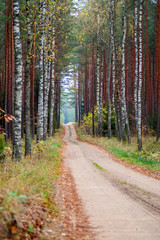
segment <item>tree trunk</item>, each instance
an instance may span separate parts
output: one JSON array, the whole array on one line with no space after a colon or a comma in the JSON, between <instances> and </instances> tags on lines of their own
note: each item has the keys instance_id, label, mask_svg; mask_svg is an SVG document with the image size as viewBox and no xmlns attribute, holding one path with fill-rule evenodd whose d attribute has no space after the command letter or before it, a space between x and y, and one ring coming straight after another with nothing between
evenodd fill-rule
<instances>
[{"instance_id":1,"label":"tree trunk","mask_svg":"<svg viewBox=\"0 0 160 240\"><path fill-rule=\"evenodd\" d=\"M111 71L111 38L109 41L109 46L108 61L108 69L107 84L107 102L108 118L108 138L111 138L112 137L111 124L111 106L110 91L110 87ZM110 34L111 32L111 23L110 25Z\"/></svg>"},{"instance_id":2,"label":"tree trunk","mask_svg":"<svg viewBox=\"0 0 160 240\"><path fill-rule=\"evenodd\" d=\"M147 17L148 19L148 13L147 0L145 0L146 6L146 51L145 68L145 97L146 109L145 113L146 111L146 126L148 131L148 121L151 111L151 89L150 72L150 66L149 51L149 47L148 30L148 22Z\"/></svg>"},{"instance_id":3,"label":"tree trunk","mask_svg":"<svg viewBox=\"0 0 160 240\"><path fill-rule=\"evenodd\" d=\"M157 138L156 140L158 141L160 137L160 1L158 0L157 3L157 15L156 32L156 70L157 86L158 84L157 89L157 93L158 97L157 95L158 101L158 114L157 131Z\"/></svg>"},{"instance_id":4,"label":"tree trunk","mask_svg":"<svg viewBox=\"0 0 160 240\"><path fill-rule=\"evenodd\" d=\"M137 127L137 132L138 148L139 152L142 148L142 112L141 99L142 83L142 66L143 62L142 43L143 39L142 38L142 23L143 7L143 0L140 0L140 4L139 17L139 76L138 93L138 110Z\"/></svg>"},{"instance_id":5,"label":"tree trunk","mask_svg":"<svg viewBox=\"0 0 160 240\"><path fill-rule=\"evenodd\" d=\"M126 137L125 128L125 126L127 130L128 142L129 143L131 142L130 137L129 123L128 118L127 110L126 106L125 85L125 54L126 36L126 0L124 0L123 3L123 31L122 48L122 66L121 83L121 132L122 140L125 141L126 141Z\"/></svg>"},{"instance_id":6,"label":"tree trunk","mask_svg":"<svg viewBox=\"0 0 160 240\"><path fill-rule=\"evenodd\" d=\"M45 30L44 26L46 7L46 1L43 1L41 0L39 4L40 20L40 27L39 25L40 31L40 36L39 45L40 51L39 68L39 87L38 104L37 122L37 141L39 141L43 139L43 121L44 109L43 102L44 104L43 95L43 81L44 77L43 68L43 53L45 46Z\"/></svg>"},{"instance_id":7,"label":"tree trunk","mask_svg":"<svg viewBox=\"0 0 160 240\"><path fill-rule=\"evenodd\" d=\"M25 127L26 125L25 132L25 157L30 157L31 155L31 139L30 122L30 72L31 54L31 49L32 45L31 38L31 30L30 15L30 0L26 0L26 11L27 29L28 36L27 43L27 53L26 60L25 77Z\"/></svg>"},{"instance_id":8,"label":"tree trunk","mask_svg":"<svg viewBox=\"0 0 160 240\"><path fill-rule=\"evenodd\" d=\"M47 133L48 115L48 103L49 97L48 99L49 91L50 80L51 62L51 37L52 39L51 33L52 35L51 26L51 13L48 12L48 5L47 7L47 27L47 34L45 34L45 38L47 38L46 42L45 40L44 55L44 115L43 132L43 138L45 141L47 137Z\"/></svg>"},{"instance_id":9,"label":"tree trunk","mask_svg":"<svg viewBox=\"0 0 160 240\"><path fill-rule=\"evenodd\" d=\"M15 86L14 105L14 115L16 119L14 123L14 129L13 148L13 153L12 158L16 161L20 161L21 159L21 128L22 100L22 49L20 33L19 16L19 1L17 0L13 0L13 29L14 37L15 57Z\"/></svg>"},{"instance_id":10,"label":"tree trunk","mask_svg":"<svg viewBox=\"0 0 160 240\"><path fill-rule=\"evenodd\" d=\"M94 41L93 39L92 54L92 134L94 137L95 133L95 126L94 121L95 123L94 118L94 109L95 103L94 98L95 100L95 63L94 48Z\"/></svg>"},{"instance_id":11,"label":"tree trunk","mask_svg":"<svg viewBox=\"0 0 160 240\"><path fill-rule=\"evenodd\" d=\"M76 73L74 69L74 88L75 102L75 121L76 123L78 119L77 110L77 88L76 84L77 86L76 81Z\"/></svg>"},{"instance_id":12,"label":"tree trunk","mask_svg":"<svg viewBox=\"0 0 160 240\"><path fill-rule=\"evenodd\" d=\"M31 73L30 77L31 85L31 131L32 137L34 140L35 128L35 114L34 107L35 97L34 95L35 91L34 87L35 75L35 57L36 51L35 53L36 41L36 19L34 19L33 30L33 41L32 58ZM38 0L35 0L34 5L34 18L36 18L36 1Z\"/></svg>"},{"instance_id":13,"label":"tree trunk","mask_svg":"<svg viewBox=\"0 0 160 240\"><path fill-rule=\"evenodd\" d=\"M54 132L53 130L54 116L54 102L55 86L55 68L54 64L55 58L55 40L54 36L55 32L54 33L54 28L53 26L52 35L52 55L51 76L50 93L50 107L49 124L49 137L53 136Z\"/></svg>"},{"instance_id":14,"label":"tree trunk","mask_svg":"<svg viewBox=\"0 0 160 240\"><path fill-rule=\"evenodd\" d=\"M115 48L114 29L114 16L115 8L114 10L115 3L114 5L114 0L112 0L111 3L111 36L112 52L112 86L113 84L112 91L112 98L113 110L115 122L115 135L118 136L118 132L117 115L116 111L115 96L115 85L116 71L116 67L115 60L116 62L115 55L116 57Z\"/></svg>"}]
</instances>

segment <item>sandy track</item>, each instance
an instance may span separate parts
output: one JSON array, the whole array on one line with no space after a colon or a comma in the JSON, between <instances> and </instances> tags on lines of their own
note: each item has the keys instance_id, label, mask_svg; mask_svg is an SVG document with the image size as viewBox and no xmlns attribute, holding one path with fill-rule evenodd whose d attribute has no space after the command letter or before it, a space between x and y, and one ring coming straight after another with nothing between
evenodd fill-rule
<instances>
[{"instance_id":1,"label":"sandy track","mask_svg":"<svg viewBox=\"0 0 160 240\"><path fill-rule=\"evenodd\" d=\"M70 168L76 184L78 193L82 201L86 213L89 217L90 224L93 228L97 240L120 240L160 240L160 181L154 179L133 171L112 160L110 155L98 149L97 147L80 142L76 140L76 133L73 125L65 125L65 133L64 140L66 143L65 150L63 155L66 166ZM98 169L94 164L98 164L103 170Z\"/></svg>"}]
</instances>

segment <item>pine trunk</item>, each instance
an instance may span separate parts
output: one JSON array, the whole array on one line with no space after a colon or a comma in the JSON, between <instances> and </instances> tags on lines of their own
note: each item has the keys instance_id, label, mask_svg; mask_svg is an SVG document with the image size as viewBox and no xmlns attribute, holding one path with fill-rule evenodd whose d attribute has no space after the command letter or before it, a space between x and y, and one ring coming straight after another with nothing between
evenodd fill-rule
<instances>
[{"instance_id":1,"label":"pine trunk","mask_svg":"<svg viewBox=\"0 0 160 240\"><path fill-rule=\"evenodd\" d=\"M157 3L157 21L156 26L157 24L156 29L156 70L157 86L158 84L157 89L158 106L158 114L157 131L157 138L156 140L158 141L160 137L160 33L159 35L160 31L160 1L158 0Z\"/></svg>"},{"instance_id":2,"label":"pine trunk","mask_svg":"<svg viewBox=\"0 0 160 240\"><path fill-rule=\"evenodd\" d=\"M116 111L115 96L115 87L116 71L116 61L115 56L116 58L115 47L114 30L115 26L114 28L114 16L115 8L114 10L115 3L114 5L114 0L112 0L111 3L111 36L112 52L112 99L113 109L115 124L115 134L118 138L118 132L117 115Z\"/></svg>"},{"instance_id":3,"label":"pine trunk","mask_svg":"<svg viewBox=\"0 0 160 240\"><path fill-rule=\"evenodd\" d=\"M112 137L111 124L111 105L110 92L110 88L111 72L111 38L109 41L109 46L108 61L108 69L107 84L107 102L108 118L108 138L111 138ZM111 23L110 25L110 34L111 32Z\"/></svg>"}]
</instances>

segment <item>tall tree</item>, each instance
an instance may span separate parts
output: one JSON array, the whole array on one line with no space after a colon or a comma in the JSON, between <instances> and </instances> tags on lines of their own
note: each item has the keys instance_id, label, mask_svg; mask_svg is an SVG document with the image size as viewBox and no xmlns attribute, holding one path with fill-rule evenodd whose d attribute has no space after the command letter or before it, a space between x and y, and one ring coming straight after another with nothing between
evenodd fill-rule
<instances>
[{"instance_id":1,"label":"tall tree","mask_svg":"<svg viewBox=\"0 0 160 240\"><path fill-rule=\"evenodd\" d=\"M51 69L51 75L50 92L50 106L49 123L49 135L50 137L53 136L54 131L53 130L54 113L54 103L55 87L55 63L54 65L55 59L55 30L53 25L52 34L52 52Z\"/></svg>"},{"instance_id":2,"label":"tall tree","mask_svg":"<svg viewBox=\"0 0 160 240\"><path fill-rule=\"evenodd\" d=\"M31 31L30 14L30 0L26 0L26 11L27 29L28 36L27 45L27 54L26 58L25 75L25 127L26 125L25 132L25 156L27 157L31 156L31 131L30 126L31 128L30 119L30 89L31 91L30 84L30 68L31 58L32 36Z\"/></svg>"},{"instance_id":3,"label":"tall tree","mask_svg":"<svg viewBox=\"0 0 160 240\"><path fill-rule=\"evenodd\" d=\"M76 77L76 72L74 69L74 89L75 103L75 121L76 123L78 119L77 106L77 90Z\"/></svg>"},{"instance_id":4,"label":"tall tree","mask_svg":"<svg viewBox=\"0 0 160 240\"><path fill-rule=\"evenodd\" d=\"M44 65L43 67L44 61L44 54L43 54L45 46L45 35L46 37L45 30L45 23L46 5L46 0L40 0L39 5L39 17L40 27L39 25L40 30L39 49L40 49L39 66L39 83L38 100L38 104L37 123L37 141L39 141L43 139L43 133L44 109L44 97L43 90L44 72ZM45 60L46 62L46 59Z\"/></svg>"},{"instance_id":5,"label":"tall tree","mask_svg":"<svg viewBox=\"0 0 160 240\"><path fill-rule=\"evenodd\" d=\"M157 130L157 141L159 140L160 136L160 33L159 35L160 31L160 0L158 0L157 3L157 14L156 31L156 76L157 84L158 106L158 113Z\"/></svg>"},{"instance_id":6,"label":"tall tree","mask_svg":"<svg viewBox=\"0 0 160 240\"><path fill-rule=\"evenodd\" d=\"M111 39L109 39L109 46L108 61L108 69L107 84L107 103L108 117L108 121L107 123L108 127L107 131L108 129L108 138L111 138L112 137L111 122L111 103L110 92L110 88L111 72L111 54L112 56L111 51ZM111 34L111 22L110 24L110 36Z\"/></svg>"},{"instance_id":7,"label":"tall tree","mask_svg":"<svg viewBox=\"0 0 160 240\"><path fill-rule=\"evenodd\" d=\"M14 123L14 129L13 148L13 154L12 156L14 160L19 161L21 160L21 126L22 106L22 49L20 33L19 14L19 1L17 0L13 0L13 27L14 39L15 59L15 84L14 103L14 115L16 119Z\"/></svg>"},{"instance_id":8,"label":"tall tree","mask_svg":"<svg viewBox=\"0 0 160 240\"><path fill-rule=\"evenodd\" d=\"M138 146L138 150L141 150L142 148L142 93L141 95L142 87L142 74L143 56L143 49L142 43L143 39L142 38L142 30L143 32L142 24L143 6L143 0L140 0L139 20L139 76L138 93L138 108L137 125L137 134Z\"/></svg>"},{"instance_id":9,"label":"tall tree","mask_svg":"<svg viewBox=\"0 0 160 240\"><path fill-rule=\"evenodd\" d=\"M125 141L126 141L125 127L126 129L127 127L127 132L128 140L129 144L131 142L130 135L129 123L127 109L126 104L125 87L125 54L126 36L126 0L123 0L123 31L122 48L122 63L121 86L121 130L122 140Z\"/></svg>"}]
</instances>

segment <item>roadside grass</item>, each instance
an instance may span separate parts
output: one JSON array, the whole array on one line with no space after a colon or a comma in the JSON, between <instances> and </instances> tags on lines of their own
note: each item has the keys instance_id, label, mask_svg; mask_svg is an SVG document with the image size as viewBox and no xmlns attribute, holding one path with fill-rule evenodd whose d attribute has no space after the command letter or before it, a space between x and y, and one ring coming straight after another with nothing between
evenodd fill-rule
<instances>
[{"instance_id":1,"label":"roadside grass","mask_svg":"<svg viewBox=\"0 0 160 240\"><path fill-rule=\"evenodd\" d=\"M61 159L60 150L62 146L62 141L60 137L62 136L62 129L56 133L54 138L48 138L46 142L42 141L37 144L33 141L32 148L32 157L27 159L23 158L20 163L13 163L11 159L11 148L7 145L5 152L6 157L4 163L0 165L0 239L9 239L7 238L16 239L31 239L39 235L47 218L57 215L58 211L55 203L56 183L57 178L60 173L60 167Z\"/></svg>"},{"instance_id":2,"label":"roadside grass","mask_svg":"<svg viewBox=\"0 0 160 240\"><path fill-rule=\"evenodd\" d=\"M151 171L160 171L160 146L159 142L155 142L155 137L151 136L147 136L143 137L143 148L141 152L137 151L137 142L136 137L132 137L132 141L131 145L125 144L115 138L108 139L107 137L94 137L90 135L89 134L88 136L83 127L78 128L77 126L76 126L79 139L83 141L85 141L92 144L98 145L111 152L117 157L123 161Z\"/></svg>"}]
</instances>

